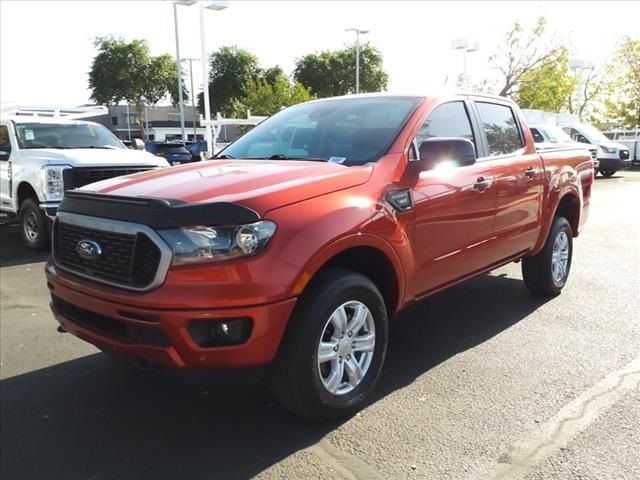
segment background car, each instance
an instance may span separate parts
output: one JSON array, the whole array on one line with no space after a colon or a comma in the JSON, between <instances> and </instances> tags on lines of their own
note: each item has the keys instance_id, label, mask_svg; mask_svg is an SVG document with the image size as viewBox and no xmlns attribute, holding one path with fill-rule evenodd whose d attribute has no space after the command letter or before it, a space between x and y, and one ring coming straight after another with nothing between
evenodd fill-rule
<instances>
[{"instance_id":1,"label":"background car","mask_svg":"<svg viewBox=\"0 0 640 480\"><path fill-rule=\"evenodd\" d=\"M188 150L181 143L173 142L164 142L148 141L145 146L145 150L157 156L165 158L170 165L178 165L192 162L192 157Z\"/></svg>"},{"instance_id":2,"label":"background car","mask_svg":"<svg viewBox=\"0 0 640 480\"><path fill-rule=\"evenodd\" d=\"M600 163L598 159L597 148L592 146L575 141L560 127L553 125L545 125L539 124L537 125L531 125L530 128L534 141L535 145L538 150L543 149L561 147L576 147L576 144L584 146L589 151L594 163L594 175L597 175Z\"/></svg>"}]
</instances>

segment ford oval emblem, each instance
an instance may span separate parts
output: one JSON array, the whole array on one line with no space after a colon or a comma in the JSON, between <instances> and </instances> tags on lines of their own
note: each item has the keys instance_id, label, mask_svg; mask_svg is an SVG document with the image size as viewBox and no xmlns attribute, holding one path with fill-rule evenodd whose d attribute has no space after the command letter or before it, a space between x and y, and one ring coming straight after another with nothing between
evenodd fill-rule
<instances>
[{"instance_id":1,"label":"ford oval emblem","mask_svg":"<svg viewBox=\"0 0 640 480\"><path fill-rule=\"evenodd\" d=\"M102 252L100 245L96 242L91 240L84 239L79 241L76 245L76 250L79 256L84 259L89 260L97 260L101 256Z\"/></svg>"}]
</instances>

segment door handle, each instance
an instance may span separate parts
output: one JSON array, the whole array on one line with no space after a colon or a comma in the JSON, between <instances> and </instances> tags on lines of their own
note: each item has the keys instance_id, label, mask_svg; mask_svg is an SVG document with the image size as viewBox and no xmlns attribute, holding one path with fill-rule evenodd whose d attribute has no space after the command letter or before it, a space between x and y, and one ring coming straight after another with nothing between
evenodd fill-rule
<instances>
[{"instance_id":1,"label":"door handle","mask_svg":"<svg viewBox=\"0 0 640 480\"><path fill-rule=\"evenodd\" d=\"M480 192L484 192L490 185L490 181L481 176L477 178L476 183L473 184L473 188L478 191Z\"/></svg>"},{"instance_id":2,"label":"door handle","mask_svg":"<svg viewBox=\"0 0 640 480\"><path fill-rule=\"evenodd\" d=\"M537 173L537 170L532 167L528 167L524 172L524 175L529 179L533 179Z\"/></svg>"}]
</instances>

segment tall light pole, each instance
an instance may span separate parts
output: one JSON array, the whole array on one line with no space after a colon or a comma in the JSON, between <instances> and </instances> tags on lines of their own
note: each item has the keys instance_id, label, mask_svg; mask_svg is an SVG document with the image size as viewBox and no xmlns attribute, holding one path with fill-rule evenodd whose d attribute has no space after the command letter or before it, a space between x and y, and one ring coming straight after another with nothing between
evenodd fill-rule
<instances>
[{"instance_id":1,"label":"tall light pole","mask_svg":"<svg viewBox=\"0 0 640 480\"><path fill-rule=\"evenodd\" d=\"M179 41L177 6L179 4L185 4L185 2L174 1L173 4L174 22L176 49L176 63L178 83L179 108L182 139L183 146L185 144L186 140L183 97L182 78L182 73L180 56Z\"/></svg>"},{"instance_id":2,"label":"tall light pole","mask_svg":"<svg viewBox=\"0 0 640 480\"><path fill-rule=\"evenodd\" d=\"M480 45L478 41L472 41L467 38L456 38L451 41L451 48L455 50L463 50L463 74L462 78L463 82L463 87L467 87L467 54L478 51L480 49Z\"/></svg>"},{"instance_id":3,"label":"tall light pole","mask_svg":"<svg viewBox=\"0 0 640 480\"><path fill-rule=\"evenodd\" d=\"M358 94L360 89L359 86L359 81L360 47L360 35L369 33L369 31L355 28L349 28L344 31L352 31L356 33L356 74L355 78L356 84L356 89L355 93Z\"/></svg>"},{"instance_id":4,"label":"tall light pole","mask_svg":"<svg viewBox=\"0 0 640 480\"><path fill-rule=\"evenodd\" d=\"M194 136L193 138L195 142L197 138L196 120L197 114L196 116L195 96L196 96L194 87L193 74L193 61L198 61L198 59L192 58L187 58L182 60L189 62L190 80L191 91L192 109L192 120Z\"/></svg>"},{"instance_id":5,"label":"tall light pole","mask_svg":"<svg viewBox=\"0 0 640 480\"><path fill-rule=\"evenodd\" d=\"M582 112L580 112L580 107L579 88L582 86L578 84L580 79L577 72L580 70L593 70L595 65L591 61L578 58L570 59L569 65L574 71L574 76L575 82L574 86L575 104L575 111L579 119Z\"/></svg>"}]
</instances>

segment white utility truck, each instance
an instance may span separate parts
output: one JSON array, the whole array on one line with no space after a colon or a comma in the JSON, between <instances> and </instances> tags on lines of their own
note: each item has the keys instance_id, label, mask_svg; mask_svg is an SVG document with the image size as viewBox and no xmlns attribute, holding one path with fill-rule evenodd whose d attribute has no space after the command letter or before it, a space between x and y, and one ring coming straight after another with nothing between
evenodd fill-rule
<instances>
[{"instance_id":1,"label":"white utility truck","mask_svg":"<svg viewBox=\"0 0 640 480\"><path fill-rule=\"evenodd\" d=\"M0 212L6 221L19 220L23 241L31 248L42 250L49 248L51 220L55 217L58 204L62 199L64 191L109 178L169 166L165 159L141 150L130 150L105 127L97 123L80 120L106 114L106 107L57 108L21 107L13 106L2 106L0 118Z\"/></svg>"}]
</instances>

